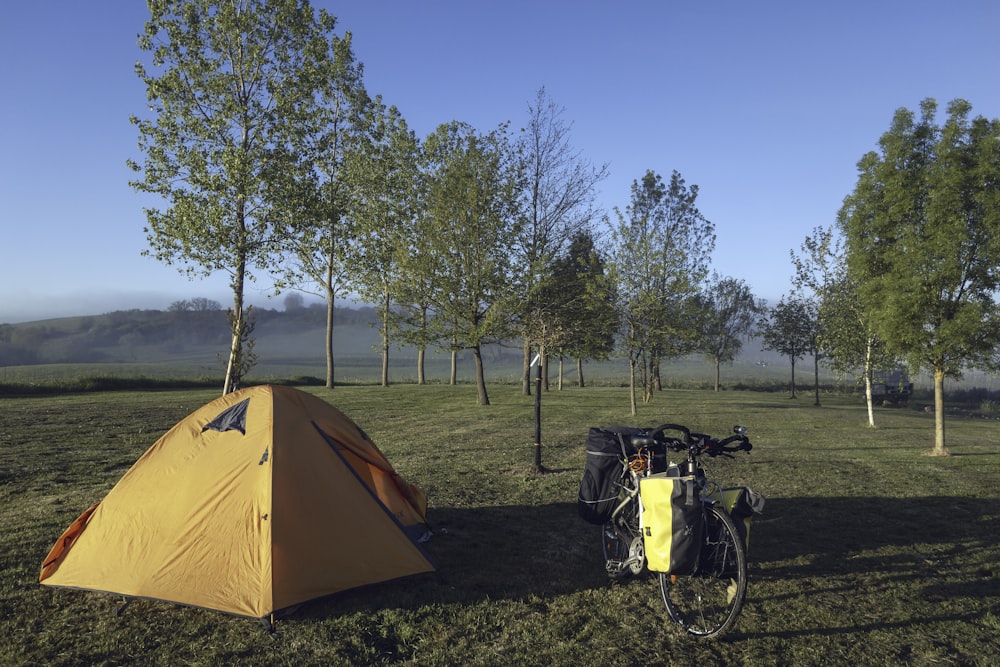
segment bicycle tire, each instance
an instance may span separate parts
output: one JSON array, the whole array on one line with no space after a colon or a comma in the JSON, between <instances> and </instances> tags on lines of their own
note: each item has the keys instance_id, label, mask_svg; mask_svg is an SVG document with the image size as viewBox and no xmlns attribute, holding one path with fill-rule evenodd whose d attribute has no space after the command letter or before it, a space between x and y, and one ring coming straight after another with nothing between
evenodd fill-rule
<instances>
[{"instance_id":1,"label":"bicycle tire","mask_svg":"<svg viewBox=\"0 0 1000 667\"><path fill-rule=\"evenodd\" d=\"M703 638L715 638L726 632L734 623L742 608L747 591L747 565L745 549L733 521L720 505L707 505L703 514L705 523L703 542L697 571L692 576L677 576L659 573L662 598L670 618L690 634Z\"/></svg>"}]
</instances>

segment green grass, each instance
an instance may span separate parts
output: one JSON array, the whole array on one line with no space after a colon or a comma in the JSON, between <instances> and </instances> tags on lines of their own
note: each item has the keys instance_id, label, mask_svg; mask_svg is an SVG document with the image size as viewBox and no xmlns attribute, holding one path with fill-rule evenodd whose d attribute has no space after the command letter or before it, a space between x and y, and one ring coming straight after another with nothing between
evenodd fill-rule
<instances>
[{"instance_id":1,"label":"green grass","mask_svg":"<svg viewBox=\"0 0 1000 667\"><path fill-rule=\"evenodd\" d=\"M427 546L441 572L399 580L314 601L280 622L273 638L256 621L150 601L135 601L120 616L121 597L37 586L40 563L60 532L85 508L102 497L141 453L176 421L217 395L216 389L99 393L0 399L0 507L0 664L233 664L590 665L703 664L794 665L989 665L1000 651L1000 490L1000 452L997 421L954 417L948 420L948 457L925 457L933 441L933 416L912 410L878 409L873 430L857 397L826 396L818 409L808 394L795 401L780 393L675 389L662 392L634 418L628 416L627 391L616 387L571 388L543 395L543 462L549 474L533 473L534 404L513 386L490 385L491 407L476 407L472 385L307 388L338 406L365 428L405 477L426 489L435 536ZM612 585L603 574L597 528L578 519L575 506L588 425L651 425L670 420L718 434L738 423L748 425L755 447L751 455L709 462L709 474L726 483L748 485L768 496L765 512L751 527L749 598L734 630L719 642L690 640L670 624L650 578Z\"/></svg>"}]
</instances>

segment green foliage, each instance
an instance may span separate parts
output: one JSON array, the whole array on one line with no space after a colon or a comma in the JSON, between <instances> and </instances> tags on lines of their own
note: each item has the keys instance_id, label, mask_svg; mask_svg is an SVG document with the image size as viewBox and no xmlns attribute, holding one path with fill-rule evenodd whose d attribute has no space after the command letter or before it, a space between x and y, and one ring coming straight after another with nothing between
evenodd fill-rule
<instances>
[{"instance_id":1,"label":"green foliage","mask_svg":"<svg viewBox=\"0 0 1000 667\"><path fill-rule=\"evenodd\" d=\"M370 109L372 120L371 128L364 136L359 150L347 156L345 169L351 188L349 216L354 220L353 242L348 253L355 289L362 299L379 306L379 328L381 337L382 371L382 385L388 385L388 360L391 338L399 323L392 308L394 304L402 302L408 290L408 277L402 270L406 256L415 243L415 219L418 211L420 188L419 168L420 144L395 107L386 108L377 99Z\"/></svg>"},{"instance_id":2,"label":"green foliage","mask_svg":"<svg viewBox=\"0 0 1000 667\"><path fill-rule=\"evenodd\" d=\"M715 363L716 371L715 391L720 389L719 368L722 363L732 363L742 348L744 340L753 335L759 318L765 312L765 306L754 297L749 286L744 281L734 278L723 278L716 273L699 296L695 325L698 335L698 349Z\"/></svg>"},{"instance_id":3,"label":"green foliage","mask_svg":"<svg viewBox=\"0 0 1000 667\"><path fill-rule=\"evenodd\" d=\"M765 348L776 351L790 358L793 363L804 356L809 350L809 340L815 325L814 313L808 300L791 295L784 295L776 306L770 309L767 319L763 323L763 337Z\"/></svg>"},{"instance_id":4,"label":"green foliage","mask_svg":"<svg viewBox=\"0 0 1000 667\"><path fill-rule=\"evenodd\" d=\"M714 226L701 214L696 205L698 185L688 186L677 170L673 172L669 184L664 183L661 176L650 170L640 180L633 181L631 200L624 213L616 208L618 223L613 232L612 253L617 280L623 347L634 370L640 371L644 400L648 401L657 382L661 360L680 356L694 350L695 342L692 311L701 282L707 276L709 259L715 243Z\"/></svg>"},{"instance_id":5,"label":"green foliage","mask_svg":"<svg viewBox=\"0 0 1000 667\"><path fill-rule=\"evenodd\" d=\"M477 365L478 402L484 405L489 403L482 371L481 347L485 344L509 338L516 306L510 252L520 230L520 222L516 212L516 194L520 180L519 165L512 154L506 124L483 136L466 124L454 122L440 126L424 143L429 166L427 205L414 252L427 260L420 266L431 273L416 276L419 282L427 281L433 288L429 299L435 314L429 325L438 332L437 339L451 341L457 348L473 350Z\"/></svg>"},{"instance_id":6,"label":"green foliage","mask_svg":"<svg viewBox=\"0 0 1000 667\"><path fill-rule=\"evenodd\" d=\"M254 279L254 271L268 271L275 263L282 231L275 224L287 203L275 196L276 186L296 166L284 144L290 135L317 118L311 113L329 68L328 36L336 21L322 10L317 17L308 2L295 0L218 3L208 0L154 0L149 3L151 15L138 44L150 56L149 64L137 63L136 72L147 88L150 116L131 118L139 133L139 148L145 156L144 164L128 162L140 176L129 184L139 192L155 195L165 208L146 208L148 254L165 263L181 262L190 273L228 272L233 295L232 343L224 393L235 384L230 372L238 368L245 328L243 322L245 281Z\"/></svg>"},{"instance_id":7,"label":"green foliage","mask_svg":"<svg viewBox=\"0 0 1000 667\"><path fill-rule=\"evenodd\" d=\"M831 228L815 228L813 235L807 236L802 246L803 255L792 257L797 271L796 285L811 291L818 304L819 343L826 363L844 375L858 375L859 369L868 380L875 369L897 366L897 358L888 353L884 342L874 327L875 314L868 311L859 297L860 284L847 273L845 250Z\"/></svg>"},{"instance_id":8,"label":"green foliage","mask_svg":"<svg viewBox=\"0 0 1000 667\"><path fill-rule=\"evenodd\" d=\"M311 390L343 410L368 432L404 477L427 490L434 536L425 546L440 567L440 574L397 580L311 602L278 623L276 637L269 636L256 621L154 601L136 600L119 615L121 597L37 586L40 563L62 530L93 502L101 499L134 461L173 424L217 395L212 389L2 399L0 414L0 499L6 509L0 539L0 662L7 664L208 664L451 665L824 664L956 664L987 667L994 658L1000 608L995 586L1000 508L995 492L1000 473L992 420L956 419L950 434L954 458L919 457L928 416L914 411L885 410L882 429L864 429L857 402L830 398L822 409L792 403L780 394L671 390L668 419L716 434L746 423L755 446L751 455L709 461L709 474L726 484L746 484L768 497L764 515L755 519L750 532L750 586L746 605L732 634L718 642L694 642L668 620L654 582L646 577L613 586L602 572L599 530L577 518L575 504L584 464L587 425L652 425L666 420L663 404L642 405L633 419L621 387L576 389L545 395L543 437L549 475L531 472L532 406L514 384L490 387L495 401L487 411L472 407L474 386L374 386Z\"/></svg>"},{"instance_id":9,"label":"green foliage","mask_svg":"<svg viewBox=\"0 0 1000 667\"><path fill-rule=\"evenodd\" d=\"M268 192L279 229L276 246L282 255L276 286L279 290L293 288L318 293L326 302L328 321L332 323L336 299L347 294L354 287L349 251L354 239L354 221L351 215L352 186L345 166L350 156L360 151L368 122L366 116L373 108L362 83L362 65L355 60L350 32L341 37L331 34L336 21L320 10L321 33L311 36L302 55L305 66L297 79L288 82L295 101L288 115L276 127L275 161L268 173ZM334 386L333 326L328 324L325 338L327 386Z\"/></svg>"},{"instance_id":10,"label":"green foliage","mask_svg":"<svg viewBox=\"0 0 1000 667\"><path fill-rule=\"evenodd\" d=\"M539 308L547 313L546 320L555 335L546 343L552 348L577 359L608 359L613 351L615 333L618 329L614 285L605 268L605 262L595 246L593 235L589 232L578 232L572 239L567 250L553 261L550 274L541 284L538 291Z\"/></svg>"},{"instance_id":11,"label":"green foliage","mask_svg":"<svg viewBox=\"0 0 1000 667\"><path fill-rule=\"evenodd\" d=\"M786 295L771 309L762 323L764 349L774 350L787 357L790 361L792 377L791 384L791 394L795 397L795 366L797 361L811 351L815 351L815 344L817 333L817 316L815 302L793 295Z\"/></svg>"},{"instance_id":12,"label":"green foliage","mask_svg":"<svg viewBox=\"0 0 1000 667\"><path fill-rule=\"evenodd\" d=\"M149 253L165 263L184 262L192 272L236 271L238 266L269 266L269 246L265 242L270 233L265 196L266 171L276 157L277 125L296 101L288 98L287 84L297 75L303 43L297 29L313 19L311 9L292 2L222 5L206 0L187 0L183 2L150 2L151 15L138 45L150 54L152 70L139 62L135 69L148 90L150 117L132 116L132 121L138 129L140 150L146 155L144 164L129 163L141 176L131 184L135 189L162 197L167 209L147 208Z\"/></svg>"},{"instance_id":13,"label":"green foliage","mask_svg":"<svg viewBox=\"0 0 1000 667\"><path fill-rule=\"evenodd\" d=\"M924 100L919 120L907 109L897 111L890 129L879 139L880 151L867 154L860 160L857 188L846 200L838 218L846 240L848 273L859 287L858 296L875 317L874 325L890 350L908 359L911 367L957 376L964 366L989 361L1000 338L1000 317L994 300L1000 279L1000 120L969 119L971 105L958 99L948 106L949 117L942 127L935 124L936 102Z\"/></svg>"},{"instance_id":14,"label":"green foliage","mask_svg":"<svg viewBox=\"0 0 1000 667\"><path fill-rule=\"evenodd\" d=\"M944 377L960 377L965 367L994 364L1000 339L1000 313L995 300L1000 281L1000 120L970 119L971 105L959 99L948 105L949 119L940 127L935 122L937 103L929 98L922 103L919 121L910 110L898 109L889 130L879 139L880 151L867 153L858 164L859 176L855 191L846 199L837 219L846 240L848 278L857 286L858 300L871 319L873 328L890 353L906 358L912 370L926 369L934 373L936 401L935 453L945 454L943 405Z\"/></svg>"}]
</instances>

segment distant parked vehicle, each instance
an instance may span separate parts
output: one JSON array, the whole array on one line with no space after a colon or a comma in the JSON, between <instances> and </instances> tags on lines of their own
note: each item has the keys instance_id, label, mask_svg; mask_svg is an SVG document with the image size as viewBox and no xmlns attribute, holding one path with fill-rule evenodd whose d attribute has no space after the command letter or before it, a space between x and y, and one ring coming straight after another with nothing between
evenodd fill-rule
<instances>
[{"instance_id":1,"label":"distant parked vehicle","mask_svg":"<svg viewBox=\"0 0 1000 667\"><path fill-rule=\"evenodd\" d=\"M913 383L909 381L906 369L899 367L894 369L886 369L877 371L873 374L872 387L872 393L873 399L886 406L906 406L913 392Z\"/></svg>"}]
</instances>

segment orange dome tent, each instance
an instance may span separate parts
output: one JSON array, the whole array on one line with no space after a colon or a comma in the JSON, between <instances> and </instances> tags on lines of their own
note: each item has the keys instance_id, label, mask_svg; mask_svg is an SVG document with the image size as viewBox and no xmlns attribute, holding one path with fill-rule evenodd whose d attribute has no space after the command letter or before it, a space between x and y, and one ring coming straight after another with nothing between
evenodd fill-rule
<instances>
[{"instance_id":1,"label":"orange dome tent","mask_svg":"<svg viewBox=\"0 0 1000 667\"><path fill-rule=\"evenodd\" d=\"M345 589L436 569L418 543L428 535L424 492L400 477L383 454L354 422L320 398L289 387L258 386L231 393L207 404L178 423L143 454L102 501L87 509L61 536L44 561L39 580L44 585L108 592L130 597L157 599L262 619L268 625L275 612Z\"/></svg>"}]
</instances>

